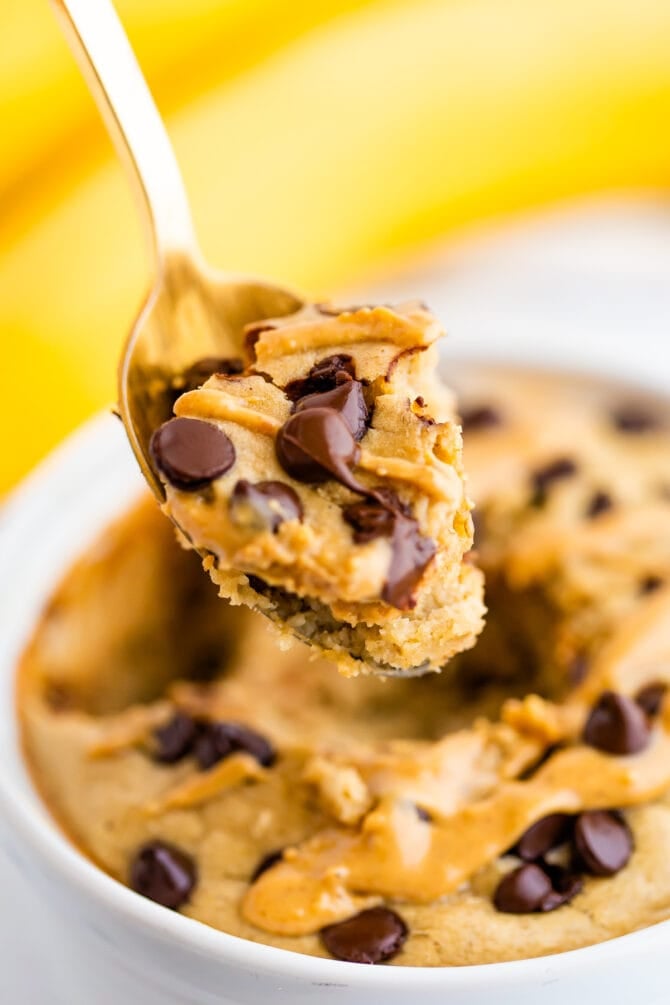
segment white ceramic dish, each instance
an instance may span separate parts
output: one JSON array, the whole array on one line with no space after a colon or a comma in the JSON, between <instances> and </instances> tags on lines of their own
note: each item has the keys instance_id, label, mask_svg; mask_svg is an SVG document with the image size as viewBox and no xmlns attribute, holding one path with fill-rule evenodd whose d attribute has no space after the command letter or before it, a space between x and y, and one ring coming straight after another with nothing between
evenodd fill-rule
<instances>
[{"instance_id":1,"label":"white ceramic dish","mask_svg":"<svg viewBox=\"0 0 670 1005\"><path fill-rule=\"evenodd\" d=\"M0 730L0 831L4 849L45 905L39 923L49 931L50 951L68 962L73 987L62 1001L84 1001L97 1005L256 1005L331 1001L349 1005L406 1005L414 996L427 1005L553 1005L595 997L612 1005L662 1005L670 995L670 971L665 964L670 943L670 922L598 946L538 960L451 969L368 967L306 957L246 942L216 931L144 900L102 873L82 857L57 830L33 789L20 755L13 705L14 672L18 656L40 613L41 606L68 565L114 514L122 511L141 486L120 425L106 415L87 425L43 464L5 506L0 523Z\"/></svg>"},{"instance_id":2,"label":"white ceramic dish","mask_svg":"<svg viewBox=\"0 0 670 1005\"><path fill-rule=\"evenodd\" d=\"M4 1005L308 1005L333 1002L354 1005L488 1005L580 1005L602 1001L610 1005L666 1005L670 998L670 922L592 948L531 961L449 970L362 967L287 953L234 939L142 900L94 868L59 834L32 787L18 749L13 696L15 663L43 604L68 564L142 486L119 424L107 416L90 423L51 457L0 510L0 1002ZM670 253L670 218L656 202L592 205L563 217L530 222L501 237L440 255L373 291L367 285L364 299L394 299L420 291L451 327L450 354L466 348L480 358L503 350L508 359L556 362L634 379L670 392L670 299L667 269Z\"/></svg>"}]
</instances>

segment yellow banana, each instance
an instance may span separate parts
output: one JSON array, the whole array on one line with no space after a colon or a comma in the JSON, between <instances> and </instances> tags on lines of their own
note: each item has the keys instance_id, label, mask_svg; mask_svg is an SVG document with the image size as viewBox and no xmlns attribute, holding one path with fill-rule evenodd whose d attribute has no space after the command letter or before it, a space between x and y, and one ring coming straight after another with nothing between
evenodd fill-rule
<instances>
[{"instance_id":1,"label":"yellow banana","mask_svg":"<svg viewBox=\"0 0 670 1005\"><path fill-rule=\"evenodd\" d=\"M0 194L5 232L16 215L17 204L28 204L33 220L43 208L43 199L31 199L35 184L41 196L49 198L61 187L63 171L80 175L100 148L104 133L85 85L63 39L47 0L3 0L0 10L0 35L3 44L0 65ZM169 112L213 84L224 82L317 23L364 4L364 0L210 0L114 0L163 111Z\"/></svg>"},{"instance_id":2,"label":"yellow banana","mask_svg":"<svg viewBox=\"0 0 670 1005\"><path fill-rule=\"evenodd\" d=\"M617 186L665 185L670 174L670 5L664 0L564 0L552 4L528 0L470 0L466 3L409 2L367 6L309 32L246 73L202 95L173 117L171 126L207 254L220 265L264 273L321 293L415 243L486 216L579 192ZM110 162L94 168L25 235L0 249L0 331L3 364L0 391L0 428L8 429L20 413L25 431L15 446L6 436L0 477L6 486L53 441L94 407L113 397L115 359L146 282L138 225L118 166Z\"/></svg>"}]
</instances>

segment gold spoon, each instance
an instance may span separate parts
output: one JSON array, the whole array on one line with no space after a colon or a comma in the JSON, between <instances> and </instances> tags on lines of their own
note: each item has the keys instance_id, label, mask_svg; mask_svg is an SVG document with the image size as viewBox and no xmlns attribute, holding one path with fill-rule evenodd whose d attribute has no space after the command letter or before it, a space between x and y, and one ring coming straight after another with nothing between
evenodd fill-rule
<instances>
[{"instance_id":1,"label":"gold spoon","mask_svg":"<svg viewBox=\"0 0 670 1005\"><path fill-rule=\"evenodd\" d=\"M166 493L153 468L148 450L152 432L171 416L176 382L189 366L206 357L227 358L240 356L244 326L257 320L288 315L302 308L304 302L292 292L261 280L217 271L205 264L196 239L186 191L169 137L111 0L52 0L68 41L138 191L152 250L154 279L150 293L131 330L120 365L118 390L120 414L133 450L146 481L161 502Z\"/></svg>"}]
</instances>

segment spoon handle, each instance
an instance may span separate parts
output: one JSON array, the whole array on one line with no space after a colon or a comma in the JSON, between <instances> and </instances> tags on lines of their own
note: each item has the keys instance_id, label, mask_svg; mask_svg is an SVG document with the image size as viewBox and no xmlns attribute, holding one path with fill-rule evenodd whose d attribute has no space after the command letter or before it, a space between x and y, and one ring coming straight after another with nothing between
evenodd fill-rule
<instances>
[{"instance_id":1,"label":"spoon handle","mask_svg":"<svg viewBox=\"0 0 670 1005\"><path fill-rule=\"evenodd\" d=\"M168 260L175 255L200 258L186 190L168 134L111 0L51 0L66 37L101 112L109 131L139 190L157 269L164 272Z\"/></svg>"}]
</instances>

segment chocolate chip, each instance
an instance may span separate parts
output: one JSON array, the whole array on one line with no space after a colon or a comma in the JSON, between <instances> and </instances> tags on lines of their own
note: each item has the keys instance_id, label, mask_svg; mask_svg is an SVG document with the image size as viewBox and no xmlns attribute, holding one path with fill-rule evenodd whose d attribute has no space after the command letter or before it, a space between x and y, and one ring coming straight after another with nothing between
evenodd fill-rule
<instances>
[{"instance_id":1,"label":"chocolate chip","mask_svg":"<svg viewBox=\"0 0 670 1005\"><path fill-rule=\"evenodd\" d=\"M572 816L561 813L555 813L544 817L528 828L516 844L514 852L525 861L532 862L545 856L547 852L569 840L572 828Z\"/></svg>"},{"instance_id":2,"label":"chocolate chip","mask_svg":"<svg viewBox=\"0 0 670 1005\"><path fill-rule=\"evenodd\" d=\"M382 592L382 600L401 610L411 610L415 605L414 592L427 567L436 553L436 546L432 539L421 535L417 520L397 513L392 540L392 556L389 570Z\"/></svg>"},{"instance_id":3,"label":"chocolate chip","mask_svg":"<svg viewBox=\"0 0 670 1005\"><path fill-rule=\"evenodd\" d=\"M639 585L639 590L640 594L645 595L655 592L661 588L664 584L664 580L659 575L650 574L642 579Z\"/></svg>"},{"instance_id":4,"label":"chocolate chip","mask_svg":"<svg viewBox=\"0 0 670 1005\"><path fill-rule=\"evenodd\" d=\"M586 518L593 519L605 512L610 511L613 507L613 501L611 497L607 492L599 490L594 493L586 509Z\"/></svg>"},{"instance_id":5,"label":"chocolate chip","mask_svg":"<svg viewBox=\"0 0 670 1005\"><path fill-rule=\"evenodd\" d=\"M629 434L641 434L659 428L659 418L643 406L635 403L627 403L619 406L612 411L611 416L613 424L618 431Z\"/></svg>"},{"instance_id":6,"label":"chocolate chip","mask_svg":"<svg viewBox=\"0 0 670 1005\"><path fill-rule=\"evenodd\" d=\"M178 711L165 725L156 729L153 734L155 743L153 755L156 760L163 763L175 763L190 753L197 734L198 728L196 722L189 716Z\"/></svg>"},{"instance_id":7,"label":"chocolate chip","mask_svg":"<svg viewBox=\"0 0 670 1005\"><path fill-rule=\"evenodd\" d=\"M253 484L246 480L240 480L236 484L229 500L229 511L232 519L236 526L250 530L260 531L269 530L275 533L283 522L291 520L301 520L303 516L303 507L297 494L290 486L279 481L264 481Z\"/></svg>"},{"instance_id":8,"label":"chocolate chip","mask_svg":"<svg viewBox=\"0 0 670 1005\"><path fill-rule=\"evenodd\" d=\"M155 464L172 485L185 491L197 490L226 472L233 466L236 456L234 447L228 436L214 424L196 419L181 417L171 419L154 432L150 444L150 451Z\"/></svg>"},{"instance_id":9,"label":"chocolate chip","mask_svg":"<svg viewBox=\"0 0 670 1005\"><path fill-rule=\"evenodd\" d=\"M355 365L352 356L345 354L340 354L327 357L313 365L308 373L307 377L294 380L287 384L284 391L288 398L294 402L307 395L315 393L321 393L332 389L342 383L356 378Z\"/></svg>"},{"instance_id":10,"label":"chocolate chip","mask_svg":"<svg viewBox=\"0 0 670 1005\"><path fill-rule=\"evenodd\" d=\"M634 700L611 691L606 691L600 697L592 709L585 726L583 737L585 743L602 751L615 755L625 755L640 752L649 744L650 732L645 713Z\"/></svg>"},{"instance_id":11,"label":"chocolate chip","mask_svg":"<svg viewBox=\"0 0 670 1005\"><path fill-rule=\"evenodd\" d=\"M555 460L534 472L532 476L533 492L532 505L542 506L546 500L549 488L556 482L573 476L578 470L576 463L568 457L562 457Z\"/></svg>"},{"instance_id":12,"label":"chocolate chip","mask_svg":"<svg viewBox=\"0 0 670 1005\"><path fill-rule=\"evenodd\" d=\"M546 913L552 911L569 902L582 888L581 877L562 867L543 863L526 863L504 876L501 880L494 894L494 905L500 912L513 914Z\"/></svg>"},{"instance_id":13,"label":"chocolate chip","mask_svg":"<svg viewBox=\"0 0 670 1005\"><path fill-rule=\"evenodd\" d=\"M432 814L428 810L423 807L419 805L415 805L415 810L418 818L423 822L427 823L431 823L433 819Z\"/></svg>"},{"instance_id":14,"label":"chocolate chip","mask_svg":"<svg viewBox=\"0 0 670 1005\"><path fill-rule=\"evenodd\" d=\"M309 408L332 408L342 416L348 425L355 440L359 441L367 431L369 414L363 393L362 384L358 381L350 379L327 391L310 394L300 398L295 407L295 412L302 411Z\"/></svg>"},{"instance_id":15,"label":"chocolate chip","mask_svg":"<svg viewBox=\"0 0 670 1005\"><path fill-rule=\"evenodd\" d=\"M358 461L359 449L344 418L331 408L309 408L292 416L280 429L276 441L276 453L280 464L290 476L301 482L318 483L334 478L358 493L366 491L352 478L351 467Z\"/></svg>"},{"instance_id":16,"label":"chocolate chip","mask_svg":"<svg viewBox=\"0 0 670 1005\"><path fill-rule=\"evenodd\" d=\"M193 750L199 765L204 771L237 751L247 753L257 760L262 766L269 767L276 761L276 753L272 745L263 736L246 726L236 722L213 722L202 725L198 736L194 744Z\"/></svg>"},{"instance_id":17,"label":"chocolate chip","mask_svg":"<svg viewBox=\"0 0 670 1005\"><path fill-rule=\"evenodd\" d=\"M159 840L155 840L144 845L137 853L131 865L129 882L132 889L151 900L171 909L176 909L186 903L197 881L197 870L191 857L177 847Z\"/></svg>"},{"instance_id":18,"label":"chocolate chip","mask_svg":"<svg viewBox=\"0 0 670 1005\"><path fill-rule=\"evenodd\" d=\"M393 509L380 504L377 500L368 499L363 501L351 504L343 509L343 518L354 530L353 539L355 543L360 544L367 543L379 537L390 537L395 529L396 515Z\"/></svg>"},{"instance_id":19,"label":"chocolate chip","mask_svg":"<svg viewBox=\"0 0 670 1005\"><path fill-rule=\"evenodd\" d=\"M460 414L462 427L464 432L470 432L498 426L502 424L502 418L499 412L493 407L486 405L478 405L480 406L463 407Z\"/></svg>"},{"instance_id":20,"label":"chocolate chip","mask_svg":"<svg viewBox=\"0 0 670 1005\"><path fill-rule=\"evenodd\" d=\"M364 911L342 922L325 927L321 932L321 938L326 949L337 959L349 962L365 964L377 964L390 959L399 952L407 938L408 930L404 921L396 912L384 907L376 907Z\"/></svg>"},{"instance_id":21,"label":"chocolate chip","mask_svg":"<svg viewBox=\"0 0 670 1005\"><path fill-rule=\"evenodd\" d=\"M636 695L635 700L649 718L654 718L660 713L663 702L669 686L665 682L657 681L649 684L640 689Z\"/></svg>"},{"instance_id":22,"label":"chocolate chip","mask_svg":"<svg viewBox=\"0 0 670 1005\"><path fill-rule=\"evenodd\" d=\"M551 881L547 874L539 865L527 863L506 874L501 880L494 894L494 904L497 910L504 913L519 914L533 913L543 909L542 904L554 893Z\"/></svg>"},{"instance_id":23,"label":"chocolate chip","mask_svg":"<svg viewBox=\"0 0 670 1005\"><path fill-rule=\"evenodd\" d=\"M284 849L278 849L266 854L259 862L252 873L250 879L251 883L255 882L259 877L283 859Z\"/></svg>"},{"instance_id":24,"label":"chocolate chip","mask_svg":"<svg viewBox=\"0 0 670 1005\"><path fill-rule=\"evenodd\" d=\"M581 863L587 871L596 876L611 876L623 869L630 859L633 849L633 839L631 831L624 819L618 814L606 811L588 811L579 815L575 825L574 838L575 848Z\"/></svg>"},{"instance_id":25,"label":"chocolate chip","mask_svg":"<svg viewBox=\"0 0 670 1005\"><path fill-rule=\"evenodd\" d=\"M556 864L546 862L542 862L542 867L549 877L552 884L553 893L546 898L542 905L542 912L551 911L571 901L583 888L583 878L572 870Z\"/></svg>"}]
</instances>

